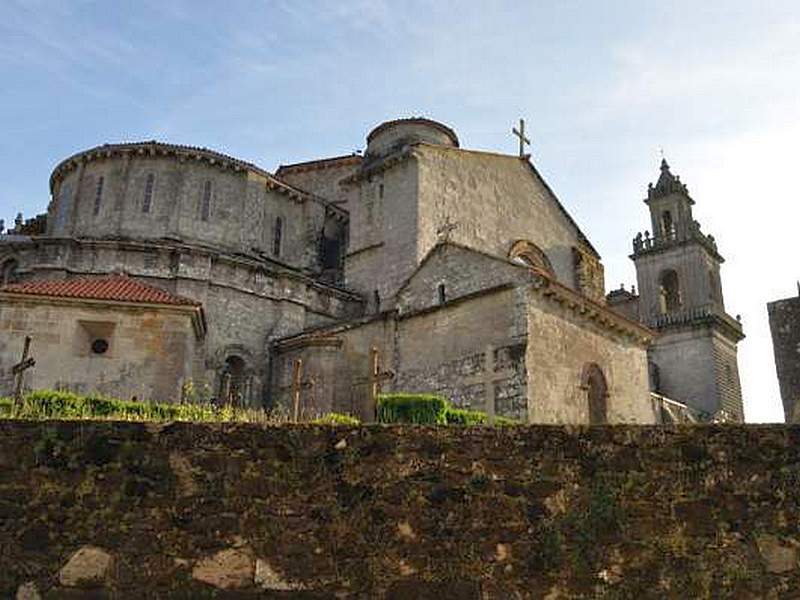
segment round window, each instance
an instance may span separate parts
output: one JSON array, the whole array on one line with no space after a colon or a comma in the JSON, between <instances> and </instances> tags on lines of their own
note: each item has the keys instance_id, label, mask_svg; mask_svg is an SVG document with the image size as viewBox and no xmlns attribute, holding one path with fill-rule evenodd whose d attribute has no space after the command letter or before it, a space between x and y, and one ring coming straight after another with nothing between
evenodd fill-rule
<instances>
[{"instance_id":1,"label":"round window","mask_svg":"<svg viewBox=\"0 0 800 600\"><path fill-rule=\"evenodd\" d=\"M103 354L107 352L109 345L106 339L98 338L93 341L91 345L92 352L96 354Z\"/></svg>"}]
</instances>

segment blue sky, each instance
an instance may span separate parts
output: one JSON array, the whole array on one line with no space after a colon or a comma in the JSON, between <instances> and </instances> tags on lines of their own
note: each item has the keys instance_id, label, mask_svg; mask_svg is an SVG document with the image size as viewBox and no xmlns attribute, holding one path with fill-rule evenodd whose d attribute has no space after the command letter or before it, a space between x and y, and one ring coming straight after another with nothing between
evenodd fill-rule
<instances>
[{"instance_id":1,"label":"blue sky","mask_svg":"<svg viewBox=\"0 0 800 600\"><path fill-rule=\"evenodd\" d=\"M714 234L726 260L722 274L728 312L742 315L747 338L739 347L747 420L766 421L782 419L766 315L766 301L796 294L799 187L795 183L800 144L800 5L796 2L623 2L389 2L379 1L168 2L144 0L125 2L6 0L0 6L0 179L0 214L9 224L18 210L30 215L46 209L48 176L55 163L72 153L105 142L154 139L214 148L274 170L278 164L346 153L363 148L366 132L383 119L423 114L453 126L466 147L513 153L517 145L508 130L522 115L531 130L535 163L603 255L609 288L635 282L629 244L636 232L649 227L644 198L647 183L658 177L659 147L696 199L695 214L706 232Z\"/></svg>"}]
</instances>

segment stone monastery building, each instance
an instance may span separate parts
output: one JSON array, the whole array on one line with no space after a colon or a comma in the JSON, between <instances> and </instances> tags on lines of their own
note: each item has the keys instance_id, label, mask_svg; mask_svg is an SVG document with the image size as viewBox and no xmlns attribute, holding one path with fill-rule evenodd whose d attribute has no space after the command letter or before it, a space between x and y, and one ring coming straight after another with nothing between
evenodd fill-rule
<instances>
[{"instance_id":1,"label":"stone monastery building","mask_svg":"<svg viewBox=\"0 0 800 600\"><path fill-rule=\"evenodd\" d=\"M151 142L102 145L67 158L54 169L50 182L52 198L46 215L22 223L0 238L0 393L11 392L26 335L37 365L23 374L26 388L53 387L153 400L212 399L244 406L281 406L308 416L334 410L372 419L377 389L442 393L461 406L539 423L656 422L690 417L743 419L735 350L742 327L724 312L716 246L691 218L691 197L665 164L648 198L654 232L633 240L640 296L622 289L606 297L601 257L527 157L462 149L452 128L424 118L384 122L368 134L366 153L281 166L275 173L208 149Z\"/></svg>"}]
</instances>

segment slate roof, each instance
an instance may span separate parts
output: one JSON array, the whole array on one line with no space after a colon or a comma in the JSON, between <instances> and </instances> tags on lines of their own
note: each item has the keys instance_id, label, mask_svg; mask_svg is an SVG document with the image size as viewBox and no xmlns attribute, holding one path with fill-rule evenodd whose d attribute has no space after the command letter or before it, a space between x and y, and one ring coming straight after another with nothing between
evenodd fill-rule
<instances>
[{"instance_id":1,"label":"slate roof","mask_svg":"<svg viewBox=\"0 0 800 600\"><path fill-rule=\"evenodd\" d=\"M123 275L114 275L96 278L78 278L62 280L45 280L8 284L0 287L0 293L6 293L37 296L111 301L135 303L187 306L200 306L199 302L138 282Z\"/></svg>"}]
</instances>

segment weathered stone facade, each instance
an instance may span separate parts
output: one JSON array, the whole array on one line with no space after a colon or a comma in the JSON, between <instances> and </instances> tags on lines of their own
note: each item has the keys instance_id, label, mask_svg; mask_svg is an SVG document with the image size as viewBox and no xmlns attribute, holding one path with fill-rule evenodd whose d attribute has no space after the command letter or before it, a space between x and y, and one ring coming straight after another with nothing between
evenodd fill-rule
<instances>
[{"instance_id":1,"label":"weathered stone facade","mask_svg":"<svg viewBox=\"0 0 800 600\"><path fill-rule=\"evenodd\" d=\"M798 411L800 406L800 296L771 302L767 305L769 321L773 343L774 357L786 422L800 423L800 415Z\"/></svg>"},{"instance_id":2,"label":"weathered stone facade","mask_svg":"<svg viewBox=\"0 0 800 600\"><path fill-rule=\"evenodd\" d=\"M0 239L0 260L4 281L65 279L124 271L132 278L201 303L208 323L190 376L195 386L206 385L217 399L253 406L282 406L306 416L337 409L373 418L375 389L442 392L458 405L537 422L653 421L646 377L646 349L652 333L605 307L603 268L599 256L528 158L461 149L455 131L427 119L402 119L381 124L368 135L366 153L281 166L275 176L253 165L206 149L149 142L100 146L66 159L53 171L46 230L35 235L12 234ZM83 382L58 380L62 386L84 389ZM6 357L0 368L7 375L11 365ZM227 392L234 373L236 394Z\"/></svg>"}]
</instances>

